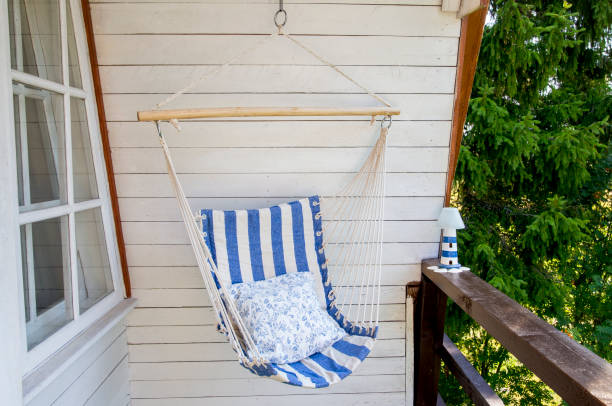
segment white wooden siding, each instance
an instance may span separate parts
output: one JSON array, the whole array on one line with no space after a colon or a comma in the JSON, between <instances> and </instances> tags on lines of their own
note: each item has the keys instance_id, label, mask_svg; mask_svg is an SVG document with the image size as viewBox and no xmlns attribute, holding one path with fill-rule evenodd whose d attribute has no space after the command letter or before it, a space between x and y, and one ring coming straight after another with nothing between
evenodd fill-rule
<instances>
[{"instance_id":1,"label":"white wooden siding","mask_svg":"<svg viewBox=\"0 0 612 406\"><path fill-rule=\"evenodd\" d=\"M394 120L389 139L389 169L385 217L385 244L380 337L371 356L354 375L332 388L311 391L254 377L235 362L234 354L214 328L214 317L179 216L152 124L136 122L136 111L148 109L194 79L256 43L273 30L271 20L278 2L270 0L93 0L92 14L123 226L134 296L140 301L128 318L129 370L133 406L186 405L312 405L404 405L406 397L405 283L419 278L419 260L438 255L439 232L434 222L443 204L460 25L453 15L442 13L439 0L300 0L284 2L289 15L287 31L300 37L303 42L403 110ZM317 193L329 197L355 173L377 136L377 126L371 127L366 118L323 118L243 119L183 122L181 134L168 125L163 126L192 208L257 208ZM375 101L283 39L273 39L259 50L171 103L168 107L285 105L376 106Z\"/></svg>"},{"instance_id":2,"label":"white wooden siding","mask_svg":"<svg viewBox=\"0 0 612 406\"><path fill-rule=\"evenodd\" d=\"M101 337L89 350L76 360L63 372L27 403L28 406L67 405L65 406L84 405L124 406L129 403L129 386L125 384L128 380L128 355L126 326L125 321L121 321Z\"/></svg>"}]
</instances>

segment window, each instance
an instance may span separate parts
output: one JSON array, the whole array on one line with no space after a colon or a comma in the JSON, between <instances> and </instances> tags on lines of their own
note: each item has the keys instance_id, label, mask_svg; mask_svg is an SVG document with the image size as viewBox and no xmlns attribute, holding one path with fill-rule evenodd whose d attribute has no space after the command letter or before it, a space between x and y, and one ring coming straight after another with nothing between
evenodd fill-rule
<instances>
[{"instance_id":1,"label":"window","mask_svg":"<svg viewBox=\"0 0 612 406\"><path fill-rule=\"evenodd\" d=\"M26 373L101 316L122 299L116 244L99 132L80 3L72 0L8 0L8 31L1 34L9 34L14 128L14 137L18 212L23 293L24 350L26 354Z\"/></svg>"}]
</instances>

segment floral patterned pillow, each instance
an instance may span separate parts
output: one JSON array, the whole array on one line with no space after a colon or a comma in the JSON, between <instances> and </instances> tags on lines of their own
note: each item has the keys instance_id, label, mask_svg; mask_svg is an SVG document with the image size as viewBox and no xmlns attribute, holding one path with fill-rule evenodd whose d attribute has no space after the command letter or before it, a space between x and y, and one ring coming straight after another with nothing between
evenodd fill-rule
<instances>
[{"instance_id":1,"label":"floral patterned pillow","mask_svg":"<svg viewBox=\"0 0 612 406\"><path fill-rule=\"evenodd\" d=\"M308 272L296 272L265 280L235 284L231 285L230 292L236 303L238 310L262 357L273 363L279 364L296 362L324 349L344 337L347 333L320 306L314 289L312 275Z\"/></svg>"}]
</instances>

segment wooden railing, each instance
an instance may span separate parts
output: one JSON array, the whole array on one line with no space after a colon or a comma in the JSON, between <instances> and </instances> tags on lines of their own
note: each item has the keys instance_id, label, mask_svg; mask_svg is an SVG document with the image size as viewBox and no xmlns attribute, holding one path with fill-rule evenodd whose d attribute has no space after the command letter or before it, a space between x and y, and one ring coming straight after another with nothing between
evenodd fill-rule
<instances>
[{"instance_id":1,"label":"wooden railing","mask_svg":"<svg viewBox=\"0 0 612 406\"><path fill-rule=\"evenodd\" d=\"M441 359L456 378L475 405L503 405L502 401L448 337L444 333L445 314L447 298L452 300L520 361L570 405L612 405L612 365L593 353L469 271L457 273L437 272L426 268L437 264L437 260L427 260L422 263L422 282L416 305L415 324L415 406L428 406L441 404L438 393L438 383Z\"/></svg>"}]
</instances>

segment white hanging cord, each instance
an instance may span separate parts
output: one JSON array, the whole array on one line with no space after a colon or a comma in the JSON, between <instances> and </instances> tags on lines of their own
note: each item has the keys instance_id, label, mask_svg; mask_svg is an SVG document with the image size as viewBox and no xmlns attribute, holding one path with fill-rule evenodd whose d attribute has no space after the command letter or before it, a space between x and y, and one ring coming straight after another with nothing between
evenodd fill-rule
<instances>
[{"instance_id":1,"label":"white hanging cord","mask_svg":"<svg viewBox=\"0 0 612 406\"><path fill-rule=\"evenodd\" d=\"M206 72L183 88L171 95L161 102L155 105L153 109L158 109L173 101L180 96L190 91L203 81L220 72L227 67L236 63L250 53L260 48L272 38L277 37L278 33L273 33L266 36L255 44L254 46L243 49L242 51L236 54L226 62Z\"/></svg>"},{"instance_id":2,"label":"white hanging cord","mask_svg":"<svg viewBox=\"0 0 612 406\"><path fill-rule=\"evenodd\" d=\"M331 68L372 97L381 103L390 108L392 105L384 99L367 88L348 75L336 66L319 55L311 49L295 38L287 33L280 33L284 36L314 57L321 62Z\"/></svg>"},{"instance_id":3,"label":"white hanging cord","mask_svg":"<svg viewBox=\"0 0 612 406\"><path fill-rule=\"evenodd\" d=\"M385 156L387 131L391 125L391 116L382 119L380 135L373 149L355 177L338 193L332 204L336 216L331 219L332 226L328 233L326 223L323 228L326 240L335 242L338 246L336 260L331 263L340 266L335 282L337 289L335 300L340 311L348 303L348 312L344 318L361 326L366 324L366 308L371 305L369 327L378 326L380 307L380 286L382 270L382 258L386 160ZM193 249L217 318L227 333L229 339L242 362L249 365L260 365L266 361L262 359L253 340L245 326L231 297L220 278L218 290L213 274L219 275L209 250L205 242L197 219L192 213L175 170L167 144L156 122L169 173ZM319 55L300 41L283 31L288 16L280 0L279 9L273 17L279 32L265 37L253 46L242 51L222 65L208 71L182 89L155 106L160 108L193 89L198 84L257 49L276 36L283 36L335 71L385 106L391 107L390 103L353 79L336 66ZM355 318L351 317L351 306L356 310ZM370 286L372 286L371 300L368 304ZM356 292L358 303L352 303ZM339 237L337 244L334 237ZM236 326L240 334L235 331ZM247 350L245 354L243 344Z\"/></svg>"},{"instance_id":4,"label":"white hanging cord","mask_svg":"<svg viewBox=\"0 0 612 406\"><path fill-rule=\"evenodd\" d=\"M323 236L328 241L333 242L336 247L332 255L328 255L329 263L334 272L330 275L336 288L336 305L346 318L359 324L363 324L369 320L370 328L374 319L374 307L377 307L377 293L380 289L380 269L377 265L382 239L382 226L384 187L384 161L387 131L391 124L390 120L384 119L381 125L379 139L358 173L340 195L345 197L337 197L332 205L334 210L328 210L330 227L326 223L324 229L331 229ZM372 306L370 320L366 319L366 308ZM358 293L358 303L354 303L355 293ZM352 320L353 309L357 310L356 317ZM343 310L346 304L349 308L346 313Z\"/></svg>"},{"instance_id":5,"label":"white hanging cord","mask_svg":"<svg viewBox=\"0 0 612 406\"><path fill-rule=\"evenodd\" d=\"M266 362L262 358L239 313L232 298L224 285L222 280L218 279L221 292L217 288L211 271L218 275L212 256L203 238L202 232L197 226L198 222L193 215L177 175L167 144L159 126L159 121L156 125L167 166L168 173L178 202L180 211L200 270L216 316L219 322L227 331L229 340L242 361L248 364L252 364L247 355L240 344L240 340L234 329L235 323L248 350L257 365Z\"/></svg>"},{"instance_id":6,"label":"white hanging cord","mask_svg":"<svg viewBox=\"0 0 612 406\"><path fill-rule=\"evenodd\" d=\"M268 35L251 47L247 47L224 63L206 72L183 88L168 97L154 106L154 109L158 109L173 101L180 96L192 90L203 81L218 73L227 67L233 65L250 53L260 48L271 39L278 36L282 36L288 39L325 65L329 67L369 95L387 107L393 106L384 99L351 77L335 65L324 58L307 46L289 34L282 30L287 21L287 13L283 6L283 1L279 0L279 10L274 14L274 22L279 32Z\"/></svg>"},{"instance_id":7,"label":"white hanging cord","mask_svg":"<svg viewBox=\"0 0 612 406\"><path fill-rule=\"evenodd\" d=\"M357 247L358 253L352 258L354 262L351 262L349 266L351 270L352 283L350 283L350 296L348 296L348 307L347 314L352 314L353 306L356 310L355 315L355 322L359 322L359 314L363 299L362 295L366 274L365 270L368 260L369 248L366 244L366 237L371 234L371 223L369 220L377 201L378 193L376 180L378 176L376 165L379 161L379 157L382 152L380 145L382 140L380 137L375 147L370 156L369 161L370 165L366 174L367 178L367 186L363 191L365 211L363 218L360 222L361 227L360 232L355 240L355 235L350 235L353 242L352 246ZM359 276L355 269L358 269L361 265L365 268L361 270L361 283L359 283ZM355 304L355 295L356 293L358 302ZM380 130L382 136L384 128Z\"/></svg>"}]
</instances>

